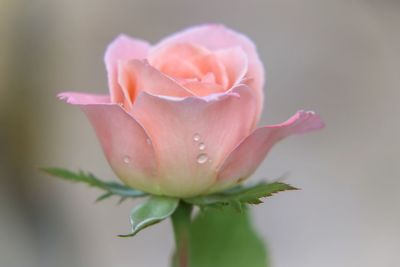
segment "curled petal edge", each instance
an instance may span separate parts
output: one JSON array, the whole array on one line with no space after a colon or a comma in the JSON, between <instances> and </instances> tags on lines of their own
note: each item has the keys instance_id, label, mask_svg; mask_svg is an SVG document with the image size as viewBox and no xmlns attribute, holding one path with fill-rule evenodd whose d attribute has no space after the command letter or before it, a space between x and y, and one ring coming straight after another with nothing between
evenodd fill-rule
<instances>
[{"instance_id":1,"label":"curled petal edge","mask_svg":"<svg viewBox=\"0 0 400 267\"><path fill-rule=\"evenodd\" d=\"M229 155L218 169L218 178L217 183L214 187L210 189L210 192L214 192L222 190L242 181L246 179L256 170L272 147L281 140L291 135L297 134L301 134L317 130L324 128L325 125L319 116L314 111L306 111L300 110L293 116L286 121L280 124L261 127L257 129L243 140Z\"/></svg>"}]
</instances>

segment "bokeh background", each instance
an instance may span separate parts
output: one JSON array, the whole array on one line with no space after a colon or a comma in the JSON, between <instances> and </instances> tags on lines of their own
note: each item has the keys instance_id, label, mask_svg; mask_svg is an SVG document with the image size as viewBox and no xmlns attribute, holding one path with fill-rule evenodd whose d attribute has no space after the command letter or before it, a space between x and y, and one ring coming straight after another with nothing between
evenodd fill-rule
<instances>
[{"instance_id":1,"label":"bokeh background","mask_svg":"<svg viewBox=\"0 0 400 267\"><path fill-rule=\"evenodd\" d=\"M120 239L115 236L129 229L128 215L133 203L128 201L118 207L112 199L100 204L94 204L98 191L82 186L73 185L45 176L37 171L38 166L60 166L91 171L106 179L115 179L105 160L94 134L83 114L77 109L57 101L54 95L63 90L87 91L103 93L107 91L103 57L105 46L120 32L155 42L166 35L194 24L209 22L220 22L245 33L257 43L260 55L266 66L266 100L262 123L282 122L300 108L317 110L328 124L323 132L290 138L275 148L253 178L276 178L289 171L288 181L304 190L279 194L254 210L256 227L268 243L270 256L275 267L400 267L400 179L399 175L400 49L400 1L312 0L183 1L173 0L119 1L43 0L0 0L0 267L122 267L135 266L158 267L165 266L174 245L169 222L164 222L130 239Z\"/></svg>"}]
</instances>

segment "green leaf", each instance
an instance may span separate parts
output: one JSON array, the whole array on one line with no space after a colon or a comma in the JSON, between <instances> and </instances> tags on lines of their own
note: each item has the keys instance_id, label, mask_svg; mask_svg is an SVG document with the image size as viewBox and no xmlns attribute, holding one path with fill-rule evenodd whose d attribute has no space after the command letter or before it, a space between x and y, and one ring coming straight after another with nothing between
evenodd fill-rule
<instances>
[{"instance_id":1,"label":"green leaf","mask_svg":"<svg viewBox=\"0 0 400 267\"><path fill-rule=\"evenodd\" d=\"M133 197L133 198L148 195L145 193L116 182L105 182L99 179L92 174L83 172L84 171L74 172L60 168L42 168L41 170L49 174L69 181L76 182L81 182L93 187L101 189L105 191L96 201L100 201L115 195L121 196L122 198Z\"/></svg>"},{"instance_id":2,"label":"green leaf","mask_svg":"<svg viewBox=\"0 0 400 267\"><path fill-rule=\"evenodd\" d=\"M267 267L268 265L266 250L262 241L257 235L250 222L248 211L246 208L241 214L230 209L225 209L221 211L216 209L208 209L200 213L190 226L190 240L189 267L241 267L245 266L252 267Z\"/></svg>"},{"instance_id":3,"label":"green leaf","mask_svg":"<svg viewBox=\"0 0 400 267\"><path fill-rule=\"evenodd\" d=\"M112 193L108 192L107 192L105 193L104 193L97 198L96 201L97 202L99 202L112 196Z\"/></svg>"},{"instance_id":4,"label":"green leaf","mask_svg":"<svg viewBox=\"0 0 400 267\"><path fill-rule=\"evenodd\" d=\"M128 237L136 235L139 231L147 227L157 223L167 218L172 215L178 206L179 199L167 197L156 196L152 196L145 202L140 204L133 209L130 217L132 226L132 230L130 234L124 235L118 235L121 237Z\"/></svg>"},{"instance_id":5,"label":"green leaf","mask_svg":"<svg viewBox=\"0 0 400 267\"><path fill-rule=\"evenodd\" d=\"M233 194L237 199L243 203L255 204L259 204L263 202L261 198L269 197L279 192L291 190L297 190L299 189L288 184L280 182L274 182L272 183L261 183L253 187L243 189L241 192L235 193Z\"/></svg>"},{"instance_id":6,"label":"green leaf","mask_svg":"<svg viewBox=\"0 0 400 267\"><path fill-rule=\"evenodd\" d=\"M237 210L241 210L241 204L259 204L263 202L262 198L271 196L276 193L283 191L292 190L296 190L298 189L286 183L278 182L274 182L272 183L260 183L256 185L248 187L237 187L221 193L209 195L202 196L193 198L185 199L186 202L194 205L203 206L225 206L229 205L234 207Z\"/></svg>"}]
</instances>

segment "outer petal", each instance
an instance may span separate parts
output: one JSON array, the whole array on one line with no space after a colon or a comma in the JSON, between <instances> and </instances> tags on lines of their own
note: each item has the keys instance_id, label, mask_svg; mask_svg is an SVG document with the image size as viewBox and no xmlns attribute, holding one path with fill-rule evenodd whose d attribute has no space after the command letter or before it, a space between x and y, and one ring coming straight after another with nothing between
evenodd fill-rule
<instances>
[{"instance_id":1,"label":"outer petal","mask_svg":"<svg viewBox=\"0 0 400 267\"><path fill-rule=\"evenodd\" d=\"M242 34L229 29L222 25L216 24L209 24L207 25L203 25L190 28L166 38L157 44L154 49L161 47L167 44L176 43L188 42L202 45L211 50L216 50L233 47L240 46L247 55L248 57L248 62L249 66L247 76L251 81L250 85L257 93L257 100L258 115L260 116L262 110L263 102L264 71L263 65L259 58L255 45L249 38Z\"/></svg>"},{"instance_id":2,"label":"outer petal","mask_svg":"<svg viewBox=\"0 0 400 267\"><path fill-rule=\"evenodd\" d=\"M107 95L102 95L85 93L71 92L64 92L57 95L61 100L65 100L67 103L72 104L84 105L89 104L110 104L110 97Z\"/></svg>"},{"instance_id":3,"label":"outer petal","mask_svg":"<svg viewBox=\"0 0 400 267\"><path fill-rule=\"evenodd\" d=\"M125 103L123 94L120 86L118 83L118 62L122 60L124 61L134 59L146 59L150 46L147 42L124 35L119 35L115 40L110 43L106 50L104 59L108 76L108 81L111 98L113 103Z\"/></svg>"},{"instance_id":4,"label":"outer petal","mask_svg":"<svg viewBox=\"0 0 400 267\"><path fill-rule=\"evenodd\" d=\"M118 177L128 185L144 191L156 194L160 194L156 178L156 163L153 148L148 136L142 126L131 116L127 113L118 105L103 101L105 100L103 96L92 96L87 94L71 93L64 93L59 95L60 98L71 104L79 105L81 109L85 112L95 130L102 147L107 160Z\"/></svg>"},{"instance_id":5,"label":"outer petal","mask_svg":"<svg viewBox=\"0 0 400 267\"><path fill-rule=\"evenodd\" d=\"M311 111L307 112L303 111L299 111L292 117L284 123L276 125L262 127L257 129L237 146L230 154L219 169L218 180L218 184L210 190L213 191L218 191L230 186L247 178L252 174L263 160L273 145L284 138L294 134L300 134L320 129L324 127L324 124L318 115Z\"/></svg>"},{"instance_id":6,"label":"outer petal","mask_svg":"<svg viewBox=\"0 0 400 267\"><path fill-rule=\"evenodd\" d=\"M231 150L251 131L255 112L255 103L254 92L245 85L241 85L227 94L214 94L203 98L191 97L182 99L152 96L146 93L142 93L133 107L132 114L143 126L151 137L158 161L163 193L172 196L185 197L197 195L206 191L216 180L216 169Z\"/></svg>"},{"instance_id":7,"label":"outer petal","mask_svg":"<svg viewBox=\"0 0 400 267\"><path fill-rule=\"evenodd\" d=\"M193 94L191 93L176 82L148 64L147 62L139 60L131 60L129 61L121 61L119 64L118 80L123 92L125 99L125 107L130 110L136 98L142 90L143 91L157 95L166 95L179 97L190 96Z\"/></svg>"}]
</instances>

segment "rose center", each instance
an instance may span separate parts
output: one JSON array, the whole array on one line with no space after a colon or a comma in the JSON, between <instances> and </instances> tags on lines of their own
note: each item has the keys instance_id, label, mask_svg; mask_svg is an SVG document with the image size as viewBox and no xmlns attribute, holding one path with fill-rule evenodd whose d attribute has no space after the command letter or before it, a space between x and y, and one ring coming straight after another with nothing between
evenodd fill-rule
<instances>
[{"instance_id":1,"label":"rose center","mask_svg":"<svg viewBox=\"0 0 400 267\"><path fill-rule=\"evenodd\" d=\"M227 90L228 84L229 84L227 72L225 67L215 54L201 46L188 43L177 43L175 44L167 45L153 51L148 58L150 64L168 76L176 80L176 81L196 95L202 96Z\"/></svg>"}]
</instances>

